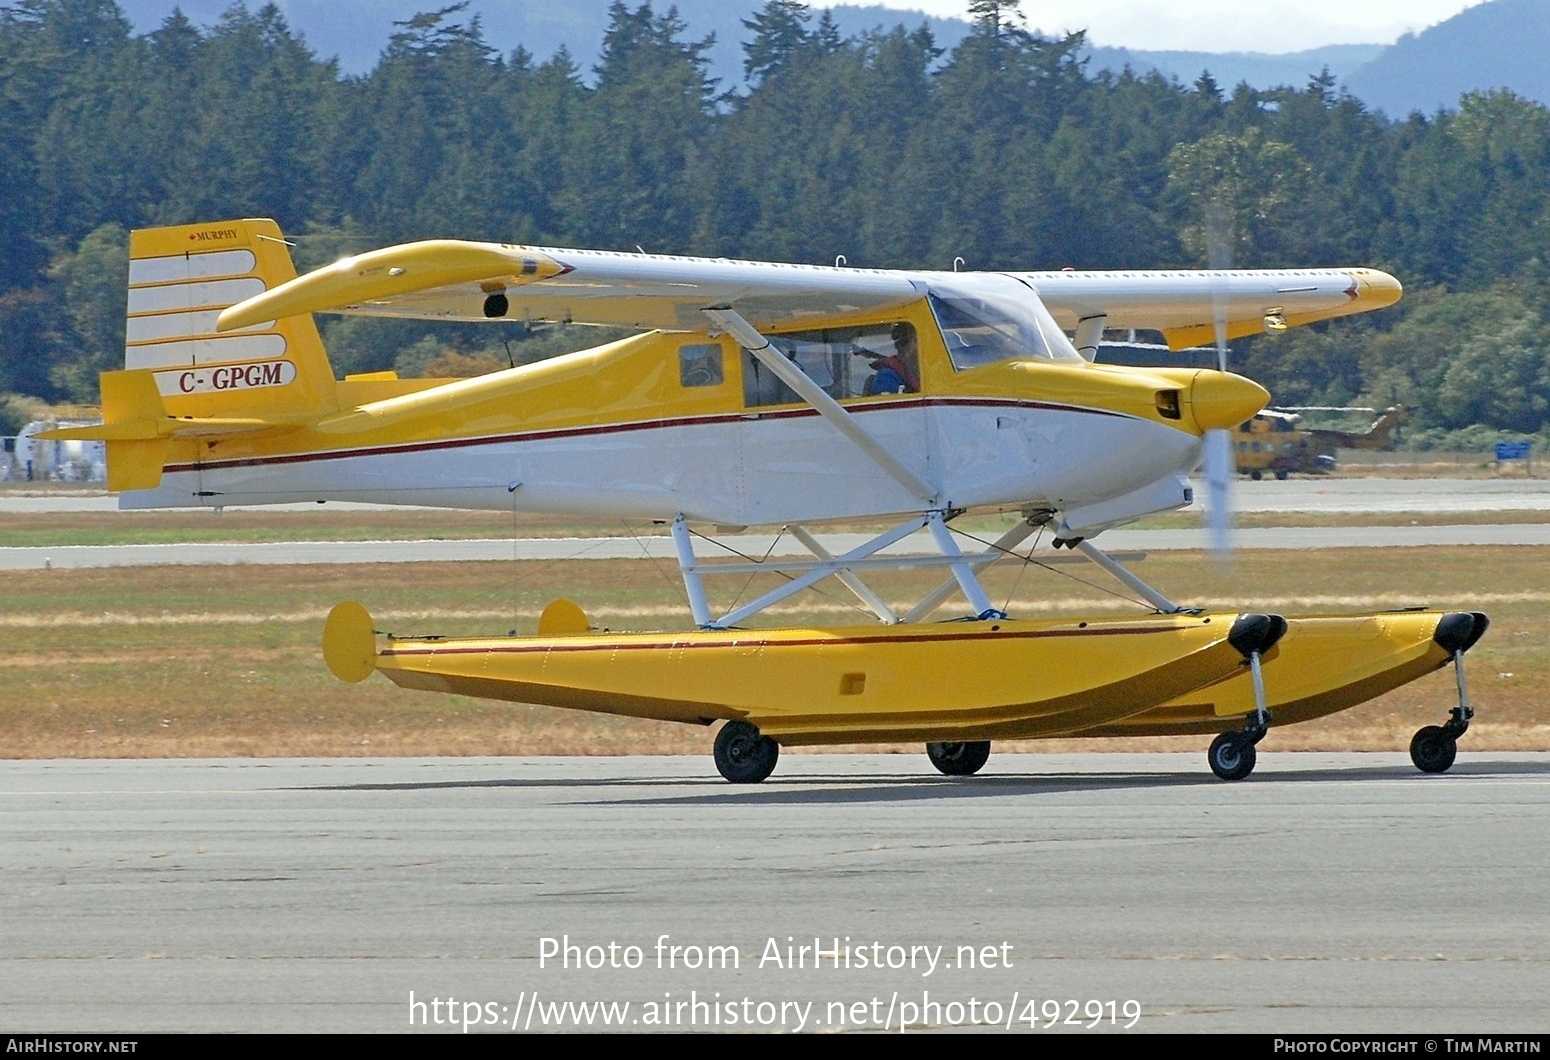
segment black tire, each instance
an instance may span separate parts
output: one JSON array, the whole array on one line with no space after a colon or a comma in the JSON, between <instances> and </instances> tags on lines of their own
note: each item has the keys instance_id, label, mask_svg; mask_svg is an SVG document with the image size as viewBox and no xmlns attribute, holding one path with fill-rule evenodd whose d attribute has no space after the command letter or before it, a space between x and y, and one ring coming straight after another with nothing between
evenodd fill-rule
<instances>
[{"instance_id":1,"label":"black tire","mask_svg":"<svg viewBox=\"0 0 1550 1060\"><path fill-rule=\"evenodd\" d=\"M1230 781L1243 779L1251 773L1256 766L1257 754L1254 743L1243 738L1240 733L1230 732L1219 735L1211 744L1208 753L1208 762L1213 773L1221 779Z\"/></svg>"},{"instance_id":2,"label":"black tire","mask_svg":"<svg viewBox=\"0 0 1550 1060\"><path fill-rule=\"evenodd\" d=\"M758 783L770 776L778 761L779 745L772 739L761 734L756 726L746 722L733 720L723 726L714 742L714 759L718 770L725 779L733 783Z\"/></svg>"},{"instance_id":3,"label":"black tire","mask_svg":"<svg viewBox=\"0 0 1550 1060\"><path fill-rule=\"evenodd\" d=\"M1426 726L1417 731L1410 744L1410 755L1415 766L1424 773L1444 773L1453 765L1457 752L1457 740L1440 726Z\"/></svg>"},{"instance_id":4,"label":"black tire","mask_svg":"<svg viewBox=\"0 0 1550 1060\"><path fill-rule=\"evenodd\" d=\"M1250 472L1251 481L1262 481L1262 472L1258 470L1254 470Z\"/></svg>"},{"instance_id":5,"label":"black tire","mask_svg":"<svg viewBox=\"0 0 1550 1060\"><path fill-rule=\"evenodd\" d=\"M1275 477L1277 481L1286 481L1289 476L1289 472L1285 470L1277 470L1275 473Z\"/></svg>"},{"instance_id":6,"label":"black tire","mask_svg":"<svg viewBox=\"0 0 1550 1060\"><path fill-rule=\"evenodd\" d=\"M969 741L965 742L939 742L926 744L927 753L933 765L943 774L949 776L969 776L978 772L985 764L989 757L991 746L990 741Z\"/></svg>"}]
</instances>

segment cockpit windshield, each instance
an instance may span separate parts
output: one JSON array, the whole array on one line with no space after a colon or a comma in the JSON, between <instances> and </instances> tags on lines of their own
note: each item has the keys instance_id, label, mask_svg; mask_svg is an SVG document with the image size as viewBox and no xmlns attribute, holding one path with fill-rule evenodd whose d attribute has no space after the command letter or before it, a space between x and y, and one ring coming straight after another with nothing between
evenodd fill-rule
<instances>
[{"instance_id":1,"label":"cockpit windshield","mask_svg":"<svg viewBox=\"0 0 1550 1060\"><path fill-rule=\"evenodd\" d=\"M1080 362L1084 361L1032 289L1011 276L988 273L930 282L927 298L940 328L955 369L961 370L1007 359L1039 359Z\"/></svg>"}]
</instances>

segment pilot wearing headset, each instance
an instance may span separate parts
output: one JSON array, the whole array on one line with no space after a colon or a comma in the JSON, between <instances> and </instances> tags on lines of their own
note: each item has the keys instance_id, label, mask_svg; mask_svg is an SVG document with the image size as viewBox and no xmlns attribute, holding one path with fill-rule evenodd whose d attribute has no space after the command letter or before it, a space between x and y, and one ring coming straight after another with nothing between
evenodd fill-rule
<instances>
[{"instance_id":1,"label":"pilot wearing headset","mask_svg":"<svg viewBox=\"0 0 1550 1060\"><path fill-rule=\"evenodd\" d=\"M918 393L920 389L918 369L919 359L917 339L914 326L901 322L893 325L891 333L893 354L878 354L868 351L862 355L869 357L874 374L865 382L862 396L908 393Z\"/></svg>"}]
</instances>

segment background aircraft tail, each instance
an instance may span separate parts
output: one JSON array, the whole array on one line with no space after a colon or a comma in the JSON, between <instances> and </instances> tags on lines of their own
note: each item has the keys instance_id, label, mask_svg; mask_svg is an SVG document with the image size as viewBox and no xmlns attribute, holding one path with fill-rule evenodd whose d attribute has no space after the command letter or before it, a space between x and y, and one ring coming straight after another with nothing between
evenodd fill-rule
<instances>
[{"instance_id":1,"label":"background aircraft tail","mask_svg":"<svg viewBox=\"0 0 1550 1060\"><path fill-rule=\"evenodd\" d=\"M1367 432L1342 432L1338 443L1344 448L1387 451L1393 447L1393 431L1407 421L1406 409L1402 404L1386 408L1371 425Z\"/></svg>"}]
</instances>

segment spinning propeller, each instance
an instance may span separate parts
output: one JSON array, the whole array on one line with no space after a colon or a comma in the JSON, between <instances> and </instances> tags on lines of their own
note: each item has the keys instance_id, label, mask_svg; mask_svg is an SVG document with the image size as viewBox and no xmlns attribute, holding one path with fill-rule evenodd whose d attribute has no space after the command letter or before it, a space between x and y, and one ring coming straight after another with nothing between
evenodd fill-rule
<instances>
[{"instance_id":1,"label":"spinning propeller","mask_svg":"<svg viewBox=\"0 0 1550 1060\"><path fill-rule=\"evenodd\" d=\"M1216 558L1225 561L1231 554L1233 513L1231 498L1232 483L1236 469L1231 437L1228 429L1206 431L1202 469L1207 494L1206 505L1209 549ZM1228 208L1219 201L1208 204L1205 214L1209 268L1216 273L1232 269L1233 224ZM1228 304L1221 282L1213 283L1213 321L1217 354L1217 370L1228 371Z\"/></svg>"}]
</instances>

